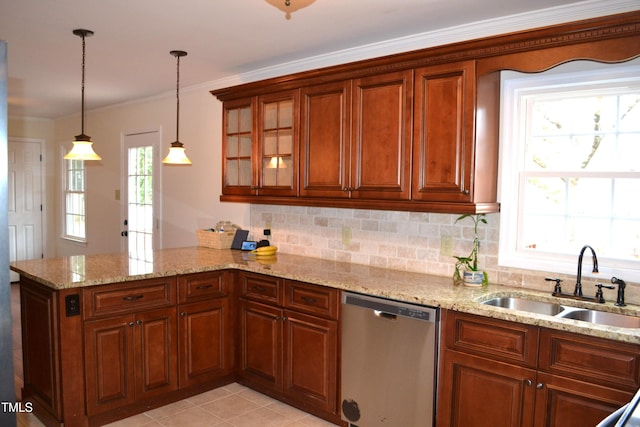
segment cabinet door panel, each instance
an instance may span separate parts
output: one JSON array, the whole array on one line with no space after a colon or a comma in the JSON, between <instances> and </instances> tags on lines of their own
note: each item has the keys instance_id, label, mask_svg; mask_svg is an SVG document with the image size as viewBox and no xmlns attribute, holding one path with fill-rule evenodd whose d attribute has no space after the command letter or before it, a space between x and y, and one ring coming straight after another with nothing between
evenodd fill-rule
<instances>
[{"instance_id":1,"label":"cabinet door panel","mask_svg":"<svg viewBox=\"0 0 640 427\"><path fill-rule=\"evenodd\" d=\"M241 300L240 305L240 321L241 341L240 374L255 383L282 392L282 351L281 347L282 325L282 310L251 301Z\"/></svg>"},{"instance_id":2,"label":"cabinet door panel","mask_svg":"<svg viewBox=\"0 0 640 427\"><path fill-rule=\"evenodd\" d=\"M349 133L351 98L351 81L345 81L306 88L302 90L301 129L301 184L300 195L310 197L349 197L347 189L349 176Z\"/></svg>"},{"instance_id":3,"label":"cabinet door panel","mask_svg":"<svg viewBox=\"0 0 640 427\"><path fill-rule=\"evenodd\" d=\"M136 372L139 376L136 381L137 387L136 398L142 398L160 394L177 389L177 336L175 308L163 309L136 315L135 338L136 362Z\"/></svg>"},{"instance_id":4,"label":"cabinet door panel","mask_svg":"<svg viewBox=\"0 0 640 427\"><path fill-rule=\"evenodd\" d=\"M294 398L328 412L335 413L337 404L336 400L337 358L337 322L318 318L289 311L285 311L285 375L284 382L285 392Z\"/></svg>"},{"instance_id":5,"label":"cabinet door panel","mask_svg":"<svg viewBox=\"0 0 640 427\"><path fill-rule=\"evenodd\" d=\"M413 70L392 73L354 80L352 156L351 168L352 197L397 200L408 199L410 195L411 118L413 81Z\"/></svg>"},{"instance_id":6,"label":"cabinet door panel","mask_svg":"<svg viewBox=\"0 0 640 427\"><path fill-rule=\"evenodd\" d=\"M222 193L233 195L254 195L257 184L256 173L254 165L256 157L256 147L254 143L256 120L256 110L255 97L224 103L223 110L223 146Z\"/></svg>"},{"instance_id":7,"label":"cabinet door panel","mask_svg":"<svg viewBox=\"0 0 640 427\"><path fill-rule=\"evenodd\" d=\"M180 376L179 383L181 388L191 385L214 380L219 377L230 374L233 367L229 333L230 323L229 302L226 298L197 303L187 304L180 307Z\"/></svg>"},{"instance_id":8,"label":"cabinet door panel","mask_svg":"<svg viewBox=\"0 0 640 427\"><path fill-rule=\"evenodd\" d=\"M135 401L135 385L133 339L134 317L130 315L85 323L85 357L87 404L87 413L91 415L109 410Z\"/></svg>"},{"instance_id":9,"label":"cabinet door panel","mask_svg":"<svg viewBox=\"0 0 640 427\"><path fill-rule=\"evenodd\" d=\"M623 391L553 375L538 373L538 380L539 388L536 395L535 427L552 427L556 426L571 427L595 426L607 416L631 400L633 393Z\"/></svg>"},{"instance_id":10,"label":"cabinet door panel","mask_svg":"<svg viewBox=\"0 0 640 427\"><path fill-rule=\"evenodd\" d=\"M521 427L532 426L535 392L533 385L536 374L534 370L494 361L480 357L446 350L444 354L440 383L440 393L438 401L437 427L494 427L498 425L502 427Z\"/></svg>"},{"instance_id":11,"label":"cabinet door panel","mask_svg":"<svg viewBox=\"0 0 640 427\"><path fill-rule=\"evenodd\" d=\"M414 160L412 200L466 202L471 200L471 181L474 132L475 78L475 63L471 61L428 67L416 70L416 76Z\"/></svg>"},{"instance_id":12,"label":"cabinet door panel","mask_svg":"<svg viewBox=\"0 0 640 427\"><path fill-rule=\"evenodd\" d=\"M258 194L268 196L297 196L298 160L299 90L292 90L258 97L258 149L259 153L258 164Z\"/></svg>"}]
</instances>

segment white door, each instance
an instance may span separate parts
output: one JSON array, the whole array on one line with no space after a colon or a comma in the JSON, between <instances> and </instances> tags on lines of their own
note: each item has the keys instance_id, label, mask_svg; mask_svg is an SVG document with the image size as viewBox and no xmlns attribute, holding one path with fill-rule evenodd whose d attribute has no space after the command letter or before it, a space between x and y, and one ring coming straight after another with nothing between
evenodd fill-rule
<instances>
[{"instance_id":1,"label":"white door","mask_svg":"<svg viewBox=\"0 0 640 427\"><path fill-rule=\"evenodd\" d=\"M9 249L10 261L40 258L43 257L42 208L42 172L41 141L9 139L8 144L8 211ZM18 280L18 274L11 271L11 282Z\"/></svg>"},{"instance_id":2,"label":"white door","mask_svg":"<svg viewBox=\"0 0 640 427\"><path fill-rule=\"evenodd\" d=\"M159 131L128 134L124 135L124 153L126 164L124 182L124 210L122 235L126 242L124 246L129 255L131 265L139 264L141 273L152 261L152 250L160 247L159 236L159 222L157 213L160 205L160 194L158 181L160 160L160 135Z\"/></svg>"}]
</instances>

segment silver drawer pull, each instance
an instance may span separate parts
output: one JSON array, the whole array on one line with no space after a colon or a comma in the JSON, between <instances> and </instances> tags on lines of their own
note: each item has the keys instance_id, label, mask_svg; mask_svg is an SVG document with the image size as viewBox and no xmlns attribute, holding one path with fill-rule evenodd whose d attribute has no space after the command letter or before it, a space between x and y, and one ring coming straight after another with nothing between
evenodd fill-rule
<instances>
[{"instance_id":1,"label":"silver drawer pull","mask_svg":"<svg viewBox=\"0 0 640 427\"><path fill-rule=\"evenodd\" d=\"M145 296L143 295L131 295L121 298L125 301L136 301L143 298Z\"/></svg>"},{"instance_id":2,"label":"silver drawer pull","mask_svg":"<svg viewBox=\"0 0 640 427\"><path fill-rule=\"evenodd\" d=\"M257 285L250 288L254 291L260 292L264 292L266 289L266 288L262 286Z\"/></svg>"},{"instance_id":3,"label":"silver drawer pull","mask_svg":"<svg viewBox=\"0 0 640 427\"><path fill-rule=\"evenodd\" d=\"M318 302L319 301L315 298L304 296L300 298L302 299L302 301L307 304L314 304Z\"/></svg>"},{"instance_id":4,"label":"silver drawer pull","mask_svg":"<svg viewBox=\"0 0 640 427\"><path fill-rule=\"evenodd\" d=\"M212 288L214 286L210 284L207 285L204 285L196 286L196 289L200 290Z\"/></svg>"}]
</instances>

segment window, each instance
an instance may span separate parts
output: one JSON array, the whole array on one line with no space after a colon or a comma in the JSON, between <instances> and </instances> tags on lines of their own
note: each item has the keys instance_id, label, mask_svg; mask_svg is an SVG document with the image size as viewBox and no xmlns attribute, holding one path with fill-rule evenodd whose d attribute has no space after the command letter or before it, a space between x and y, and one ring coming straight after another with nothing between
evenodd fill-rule
<instances>
[{"instance_id":1,"label":"window","mask_svg":"<svg viewBox=\"0 0 640 427\"><path fill-rule=\"evenodd\" d=\"M504 73L502 85L503 91L501 149L501 225L499 259L500 265L552 272L576 274L577 256L584 245L591 245L597 251L603 282L614 275L627 280L640 280L640 210L637 205L640 194L640 66L636 64L600 65L590 64L588 69L576 70L576 64L560 67L553 72L527 76L519 73Z\"/></svg>"},{"instance_id":2,"label":"window","mask_svg":"<svg viewBox=\"0 0 640 427\"><path fill-rule=\"evenodd\" d=\"M80 160L63 160L65 172L64 185L64 230L63 234L65 238L80 241L86 241L85 193L85 168L84 161Z\"/></svg>"}]
</instances>

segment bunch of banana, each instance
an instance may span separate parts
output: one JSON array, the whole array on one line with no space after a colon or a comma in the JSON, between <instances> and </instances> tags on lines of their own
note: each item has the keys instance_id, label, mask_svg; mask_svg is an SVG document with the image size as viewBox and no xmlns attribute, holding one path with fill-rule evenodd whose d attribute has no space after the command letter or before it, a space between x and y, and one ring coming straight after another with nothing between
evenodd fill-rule
<instances>
[{"instance_id":1,"label":"bunch of banana","mask_svg":"<svg viewBox=\"0 0 640 427\"><path fill-rule=\"evenodd\" d=\"M250 252L258 257L270 257L275 256L276 253L278 248L275 246L265 246L257 248L254 250Z\"/></svg>"}]
</instances>

